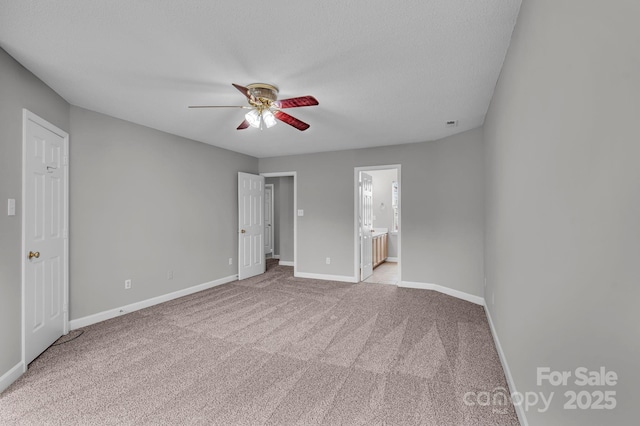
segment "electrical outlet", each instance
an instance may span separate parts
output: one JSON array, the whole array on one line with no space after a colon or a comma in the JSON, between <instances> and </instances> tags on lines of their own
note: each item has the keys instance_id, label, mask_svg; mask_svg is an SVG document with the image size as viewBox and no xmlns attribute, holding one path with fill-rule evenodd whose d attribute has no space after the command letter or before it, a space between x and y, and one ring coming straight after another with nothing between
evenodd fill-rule
<instances>
[{"instance_id":1,"label":"electrical outlet","mask_svg":"<svg viewBox=\"0 0 640 426\"><path fill-rule=\"evenodd\" d=\"M326 263L327 265L331 264L331 258L327 257L326 259Z\"/></svg>"},{"instance_id":2,"label":"electrical outlet","mask_svg":"<svg viewBox=\"0 0 640 426\"><path fill-rule=\"evenodd\" d=\"M129 279L127 280L125 280L125 289L131 289L132 283L133 282Z\"/></svg>"},{"instance_id":3,"label":"electrical outlet","mask_svg":"<svg viewBox=\"0 0 640 426\"><path fill-rule=\"evenodd\" d=\"M167 273L167 278L168 280L172 280L174 276L173 270L169 270Z\"/></svg>"},{"instance_id":4,"label":"electrical outlet","mask_svg":"<svg viewBox=\"0 0 640 426\"><path fill-rule=\"evenodd\" d=\"M231 265L233 265L233 258L229 258L228 260L228 264Z\"/></svg>"},{"instance_id":5,"label":"electrical outlet","mask_svg":"<svg viewBox=\"0 0 640 426\"><path fill-rule=\"evenodd\" d=\"M16 212L15 201L17 200L13 199L8 199L8 216L15 216Z\"/></svg>"}]
</instances>

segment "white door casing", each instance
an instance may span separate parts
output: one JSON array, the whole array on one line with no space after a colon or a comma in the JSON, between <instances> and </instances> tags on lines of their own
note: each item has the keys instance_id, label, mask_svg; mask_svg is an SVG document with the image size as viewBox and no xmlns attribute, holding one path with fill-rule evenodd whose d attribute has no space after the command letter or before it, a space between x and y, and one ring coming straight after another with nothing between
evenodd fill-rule
<instances>
[{"instance_id":1,"label":"white door casing","mask_svg":"<svg viewBox=\"0 0 640 426\"><path fill-rule=\"evenodd\" d=\"M23 282L22 289L23 311L23 359L25 367L62 335L68 333L68 134L25 109L23 113L23 195L22 208L23 230Z\"/></svg>"},{"instance_id":2,"label":"white door casing","mask_svg":"<svg viewBox=\"0 0 640 426\"><path fill-rule=\"evenodd\" d=\"M360 176L360 210L359 208L360 218L361 258L361 280L363 281L373 274L372 239L371 235L373 228L373 177L370 175L361 171Z\"/></svg>"},{"instance_id":3,"label":"white door casing","mask_svg":"<svg viewBox=\"0 0 640 426\"><path fill-rule=\"evenodd\" d=\"M288 176L292 177L293 181L293 250L293 260L294 276L298 278L298 270L297 263L296 259L298 258L297 230L298 218L296 212L298 212L297 189L297 172L293 171L287 172L271 172L261 173L261 176L266 177L283 177Z\"/></svg>"},{"instance_id":4,"label":"white door casing","mask_svg":"<svg viewBox=\"0 0 640 426\"><path fill-rule=\"evenodd\" d=\"M264 215L265 230L264 234L265 246L265 254L274 254L274 228L273 224L274 202L274 184L265 184L265 194L264 198L265 202Z\"/></svg>"},{"instance_id":5,"label":"white door casing","mask_svg":"<svg viewBox=\"0 0 640 426\"><path fill-rule=\"evenodd\" d=\"M398 282L402 282L402 212L402 191L401 164L390 164L388 165L374 165L354 167L353 194L353 199L354 203L353 210L353 229L354 245L353 268L353 276L356 281L361 277L362 265L361 242L360 215L361 196L360 187L361 172L367 172L375 170L386 170L395 169L397 172L398 197L397 201L398 217L398 231L395 236L397 239L397 254L398 276Z\"/></svg>"},{"instance_id":6,"label":"white door casing","mask_svg":"<svg viewBox=\"0 0 640 426\"><path fill-rule=\"evenodd\" d=\"M238 273L239 279L245 279L265 272L264 245L264 177L262 176L238 172L238 230L239 240Z\"/></svg>"}]
</instances>

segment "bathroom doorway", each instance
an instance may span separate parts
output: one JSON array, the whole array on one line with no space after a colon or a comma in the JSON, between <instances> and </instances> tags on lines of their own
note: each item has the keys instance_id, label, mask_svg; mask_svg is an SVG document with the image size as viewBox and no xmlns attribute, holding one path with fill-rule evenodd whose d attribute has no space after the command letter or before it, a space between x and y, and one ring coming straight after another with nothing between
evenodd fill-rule
<instances>
[{"instance_id":1,"label":"bathroom doorway","mask_svg":"<svg viewBox=\"0 0 640 426\"><path fill-rule=\"evenodd\" d=\"M401 281L401 165L381 165L354 168L354 237L355 245L354 276L361 282L398 285Z\"/></svg>"}]
</instances>

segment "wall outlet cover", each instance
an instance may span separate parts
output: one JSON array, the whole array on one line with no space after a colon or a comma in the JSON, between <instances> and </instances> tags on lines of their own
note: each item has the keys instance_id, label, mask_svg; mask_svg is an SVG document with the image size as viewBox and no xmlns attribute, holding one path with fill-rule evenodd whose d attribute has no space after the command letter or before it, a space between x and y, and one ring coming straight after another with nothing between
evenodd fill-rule
<instances>
[{"instance_id":1,"label":"wall outlet cover","mask_svg":"<svg viewBox=\"0 0 640 426\"><path fill-rule=\"evenodd\" d=\"M15 199L8 199L8 216L15 216Z\"/></svg>"}]
</instances>

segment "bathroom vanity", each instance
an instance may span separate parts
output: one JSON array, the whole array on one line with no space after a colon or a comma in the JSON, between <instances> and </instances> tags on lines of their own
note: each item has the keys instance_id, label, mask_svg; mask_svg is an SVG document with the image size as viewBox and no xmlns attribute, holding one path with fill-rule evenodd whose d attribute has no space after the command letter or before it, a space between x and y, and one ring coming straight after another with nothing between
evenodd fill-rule
<instances>
[{"instance_id":1,"label":"bathroom vanity","mask_svg":"<svg viewBox=\"0 0 640 426\"><path fill-rule=\"evenodd\" d=\"M373 268L375 268L381 264L385 261L388 255L388 228L374 228L372 231L372 252Z\"/></svg>"}]
</instances>

